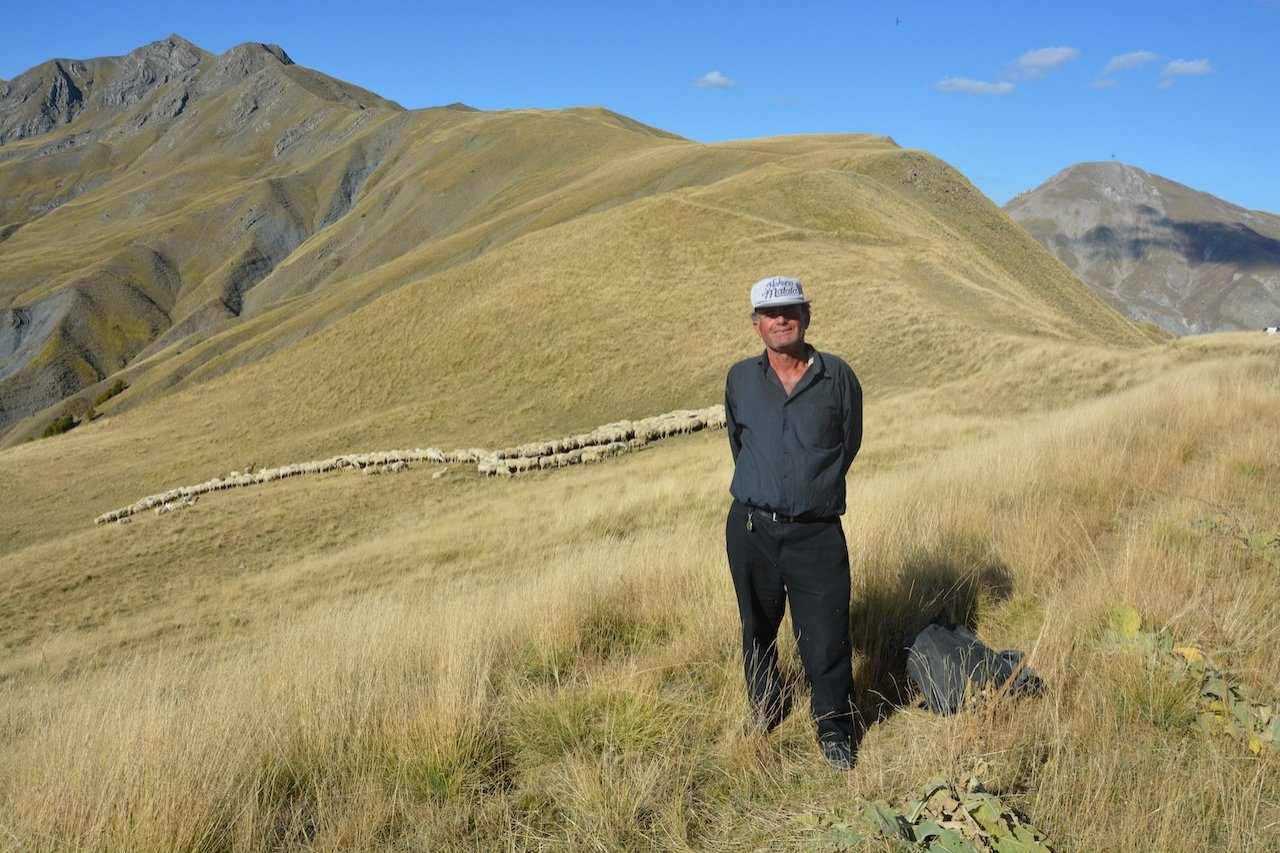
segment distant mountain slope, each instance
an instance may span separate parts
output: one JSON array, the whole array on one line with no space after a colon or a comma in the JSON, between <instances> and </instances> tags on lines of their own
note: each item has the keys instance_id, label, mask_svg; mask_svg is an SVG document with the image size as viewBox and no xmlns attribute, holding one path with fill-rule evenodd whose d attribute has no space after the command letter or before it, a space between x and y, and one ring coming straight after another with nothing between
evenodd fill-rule
<instances>
[{"instance_id":1,"label":"distant mountain slope","mask_svg":"<svg viewBox=\"0 0 1280 853\"><path fill-rule=\"evenodd\" d=\"M1154 322L1177 334L1256 329L1280 322L1280 216L1247 210L1143 170L1113 162L1079 164L1064 170L1037 188L1016 197L1005 205L1006 212L1079 276L1099 290L1110 303L1133 318Z\"/></svg>"},{"instance_id":2,"label":"distant mountain slope","mask_svg":"<svg viewBox=\"0 0 1280 853\"><path fill-rule=\"evenodd\" d=\"M31 129L51 113L53 130L0 144L0 442L21 441L66 411L79 416L105 387L122 377L133 387L107 407L113 414L190 389L243 429L295 442L289 452L310 454L331 443L434 432L490 443L705 403L719 395L724 362L742 353L744 285L780 270L807 277L818 296L823 333L893 388L973 376L985 357L1006 357L1009 339L1137 345L1150 338L1104 304L948 165L875 136L786 137L702 145L598 108L480 112L461 105L412 111L293 64L279 48L248 44L214 57L175 37L119 59L76 63L79 111L36 110L12 92L58 92L58 64L40 66L8 85L2 127ZM651 368L654 312L666 312L661 334L701 342L698 357L655 376ZM924 335L941 340L926 356L916 342ZM293 412L287 431L275 418Z\"/></svg>"},{"instance_id":3,"label":"distant mountain slope","mask_svg":"<svg viewBox=\"0 0 1280 853\"><path fill-rule=\"evenodd\" d=\"M325 98L362 108L375 105L395 107L394 103L366 91L298 67L279 46L245 43L217 57L174 34L165 39L139 48L125 56L79 60L57 59L38 65L10 81L0 81L0 144L44 134L75 122L77 138L63 140L65 145L81 143L88 137L101 141L126 136L150 122L176 117L194 103L215 95L270 66L293 67L294 80Z\"/></svg>"},{"instance_id":4,"label":"distant mountain slope","mask_svg":"<svg viewBox=\"0 0 1280 853\"><path fill-rule=\"evenodd\" d=\"M306 238L347 209L353 192L370 168L368 151L352 139L329 158L321 152L341 137L405 113L392 102L295 65L279 47L245 44L216 57L175 36L116 58L47 62L0 86L0 404L0 428L117 371L165 332L176 336L241 314L246 293Z\"/></svg>"}]
</instances>

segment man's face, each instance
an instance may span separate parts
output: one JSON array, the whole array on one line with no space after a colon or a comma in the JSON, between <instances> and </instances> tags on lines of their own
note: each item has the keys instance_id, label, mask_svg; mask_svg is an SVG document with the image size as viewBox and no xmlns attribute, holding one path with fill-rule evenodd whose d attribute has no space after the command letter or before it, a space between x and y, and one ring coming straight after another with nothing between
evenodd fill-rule
<instances>
[{"instance_id":1,"label":"man's face","mask_svg":"<svg viewBox=\"0 0 1280 853\"><path fill-rule=\"evenodd\" d=\"M801 305L756 308L754 323L755 329L768 348L775 351L783 351L804 343L804 337L808 324L808 315L807 306Z\"/></svg>"}]
</instances>

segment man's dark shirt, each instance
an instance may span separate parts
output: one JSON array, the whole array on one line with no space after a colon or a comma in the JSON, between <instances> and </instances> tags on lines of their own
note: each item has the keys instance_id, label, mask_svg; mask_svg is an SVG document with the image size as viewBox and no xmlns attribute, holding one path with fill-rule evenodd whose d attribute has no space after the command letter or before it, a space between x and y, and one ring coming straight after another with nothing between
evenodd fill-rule
<instances>
[{"instance_id":1,"label":"man's dark shirt","mask_svg":"<svg viewBox=\"0 0 1280 853\"><path fill-rule=\"evenodd\" d=\"M725 403L727 430L736 467L729 491L740 503L789 516L824 518L842 515L846 508L845 475L860 447L862 435L862 392L853 370L842 359L810 348L811 364L788 397L777 374L770 368L766 352L731 366L726 380Z\"/></svg>"}]
</instances>

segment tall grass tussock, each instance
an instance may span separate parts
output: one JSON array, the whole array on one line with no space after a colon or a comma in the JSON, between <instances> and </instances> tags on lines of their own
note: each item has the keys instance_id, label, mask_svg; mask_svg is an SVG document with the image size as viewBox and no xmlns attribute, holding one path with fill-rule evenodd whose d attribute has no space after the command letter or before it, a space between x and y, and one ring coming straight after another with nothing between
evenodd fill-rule
<instances>
[{"instance_id":1,"label":"tall grass tussock","mask_svg":"<svg viewBox=\"0 0 1280 853\"><path fill-rule=\"evenodd\" d=\"M802 683L793 715L770 738L745 734L736 617L721 542L729 464L722 434L688 436L606 463L503 481L411 471L396 478L321 478L317 485L267 484L262 499L219 494L192 510L181 537L165 532L166 518L74 535L60 558L117 580L109 613L59 610L55 587L33 600L58 626L43 631L6 616L0 703L0 834L13 849L811 849L822 844L822 828L857 812L859 802L900 799L937 774L980 778L1063 849L1268 850L1279 844L1277 754L1196 725L1196 696L1153 654L1110 637L1108 615L1121 603L1181 643L1200 647L1258 693L1280 697L1279 618L1270 599L1276 565L1194 521L1224 511L1252 530L1275 530L1280 382L1274 352L1167 363L1127 389L1061 408L1028 413L938 446L954 416L921 412L908 397L870 403L865 454L851 471L847 529L854 569L853 630L860 712L873 723L853 773L830 773L814 751ZM936 615L971 625L994 647L1025 649L1048 686L1043 694L942 718L919 708L901 667L901 643ZM23 549L4 555L10 583L40 575ZM226 550L217 545L233 522L239 529ZM783 658L800 683L793 644ZM125 536L155 547L124 548Z\"/></svg>"}]
</instances>

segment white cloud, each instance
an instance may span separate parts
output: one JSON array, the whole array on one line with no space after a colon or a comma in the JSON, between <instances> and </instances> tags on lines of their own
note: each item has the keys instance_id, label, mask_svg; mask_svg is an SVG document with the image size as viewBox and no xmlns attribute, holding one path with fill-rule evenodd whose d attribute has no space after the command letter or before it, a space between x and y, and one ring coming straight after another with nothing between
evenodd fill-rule
<instances>
[{"instance_id":1,"label":"white cloud","mask_svg":"<svg viewBox=\"0 0 1280 853\"><path fill-rule=\"evenodd\" d=\"M1070 47L1055 47L1034 50L1026 52L1016 60L1015 65L1023 77L1031 79L1037 79L1043 76L1047 71L1052 70L1078 58L1080 54L1078 49Z\"/></svg>"},{"instance_id":2,"label":"white cloud","mask_svg":"<svg viewBox=\"0 0 1280 853\"><path fill-rule=\"evenodd\" d=\"M1161 77L1190 76L1199 76L1211 74L1212 68L1209 60L1205 59L1191 60L1183 60L1179 59L1168 62L1161 73Z\"/></svg>"},{"instance_id":3,"label":"white cloud","mask_svg":"<svg viewBox=\"0 0 1280 853\"><path fill-rule=\"evenodd\" d=\"M1090 88L1097 89L1114 89L1119 87L1116 81L1112 79L1097 79L1088 84Z\"/></svg>"},{"instance_id":4,"label":"white cloud","mask_svg":"<svg viewBox=\"0 0 1280 853\"><path fill-rule=\"evenodd\" d=\"M1135 51L1117 55L1112 57L1104 68L1102 74L1107 75L1117 71L1137 68L1156 60L1158 56L1152 51Z\"/></svg>"},{"instance_id":5,"label":"white cloud","mask_svg":"<svg viewBox=\"0 0 1280 853\"><path fill-rule=\"evenodd\" d=\"M728 89L733 88L737 85L737 81L724 76L719 70L709 72L696 80L691 84L696 88L705 88Z\"/></svg>"},{"instance_id":6,"label":"white cloud","mask_svg":"<svg viewBox=\"0 0 1280 853\"><path fill-rule=\"evenodd\" d=\"M958 92L977 95L1008 95L1014 91L1014 84L1007 82L994 83L959 77L950 77L940 81L935 85L939 90L949 92Z\"/></svg>"}]
</instances>

